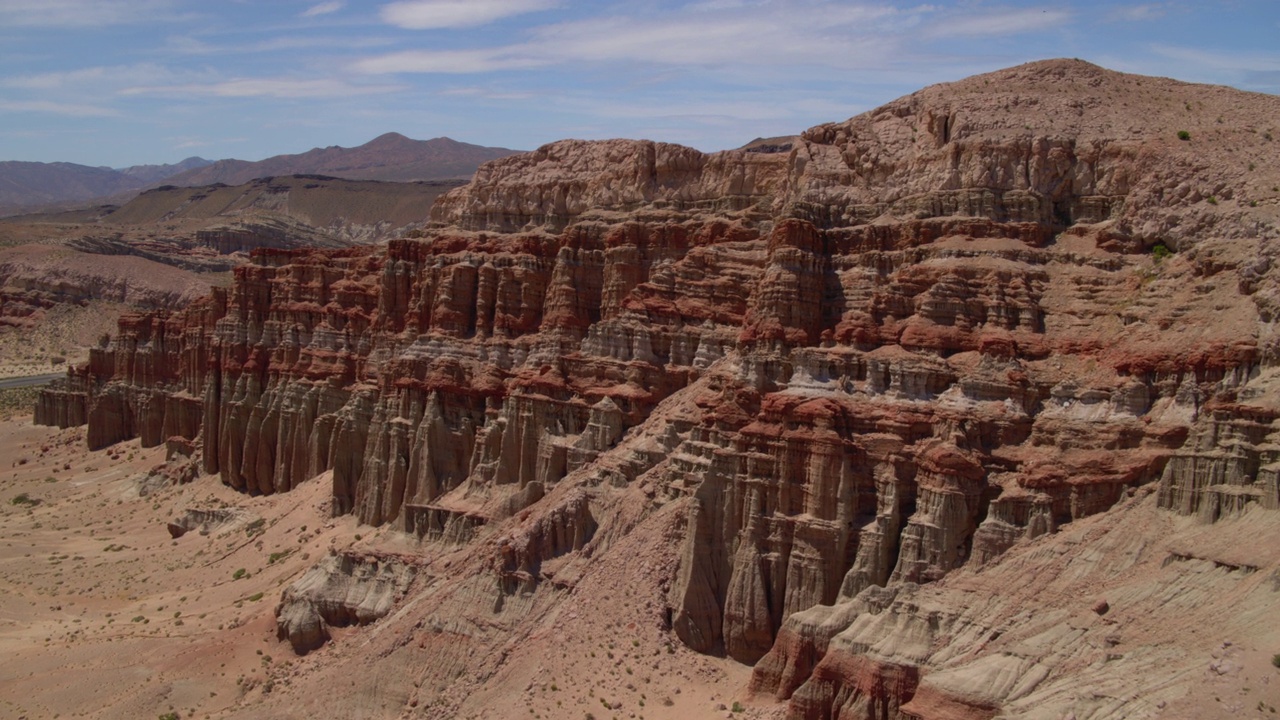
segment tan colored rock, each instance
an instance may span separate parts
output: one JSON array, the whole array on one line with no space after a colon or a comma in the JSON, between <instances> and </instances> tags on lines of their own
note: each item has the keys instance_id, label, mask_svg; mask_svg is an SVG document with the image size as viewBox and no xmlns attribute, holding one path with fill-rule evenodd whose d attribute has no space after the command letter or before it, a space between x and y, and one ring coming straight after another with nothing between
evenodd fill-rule
<instances>
[{"instance_id":1,"label":"tan colored rock","mask_svg":"<svg viewBox=\"0 0 1280 720\"><path fill-rule=\"evenodd\" d=\"M369 624L385 616L413 582L417 574L416 565L399 558L342 553L328 556L284 590L276 610L278 638L287 639L299 655L304 654L319 647L330 638L329 628Z\"/></svg>"}]
</instances>

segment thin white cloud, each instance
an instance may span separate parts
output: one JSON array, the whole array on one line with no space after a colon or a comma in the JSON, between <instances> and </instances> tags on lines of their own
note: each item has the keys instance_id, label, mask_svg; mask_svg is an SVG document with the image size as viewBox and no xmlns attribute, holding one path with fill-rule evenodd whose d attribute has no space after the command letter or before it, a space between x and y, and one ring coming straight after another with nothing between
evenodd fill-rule
<instances>
[{"instance_id":1,"label":"thin white cloud","mask_svg":"<svg viewBox=\"0 0 1280 720\"><path fill-rule=\"evenodd\" d=\"M315 17L336 12L345 6L345 2L338 0L320 3L309 8L301 14L301 17Z\"/></svg>"},{"instance_id":2,"label":"thin white cloud","mask_svg":"<svg viewBox=\"0 0 1280 720\"><path fill-rule=\"evenodd\" d=\"M1020 34L1049 29L1063 25L1071 19L1071 12L1041 8L1006 10L965 16L953 16L944 18L928 31L928 35L935 38L961 37L965 38L994 37Z\"/></svg>"},{"instance_id":3,"label":"thin white cloud","mask_svg":"<svg viewBox=\"0 0 1280 720\"><path fill-rule=\"evenodd\" d=\"M526 92L512 92L498 91L477 87L456 87L443 90L437 94L446 97L468 97L489 100L528 100L540 97L538 93Z\"/></svg>"},{"instance_id":4,"label":"thin white cloud","mask_svg":"<svg viewBox=\"0 0 1280 720\"><path fill-rule=\"evenodd\" d=\"M359 72L373 74L414 73L457 74L479 73L532 67L547 64L548 61L520 54L512 49L476 49L478 50L407 51L369 58L357 62L354 67Z\"/></svg>"},{"instance_id":5,"label":"thin white cloud","mask_svg":"<svg viewBox=\"0 0 1280 720\"><path fill-rule=\"evenodd\" d=\"M67 103L39 100L29 101L0 101L0 112L44 113L74 117L105 117L120 116L119 112L110 108L85 104Z\"/></svg>"},{"instance_id":6,"label":"thin white cloud","mask_svg":"<svg viewBox=\"0 0 1280 720\"><path fill-rule=\"evenodd\" d=\"M396 42L391 38L372 36L357 36L337 37L330 35L321 36L282 36L251 43L229 44L212 44L199 39L187 36L174 36L167 39L164 50L169 53L192 56L254 53L267 53L285 50L299 50L316 48L331 49L352 49L357 50L389 46Z\"/></svg>"},{"instance_id":7,"label":"thin white cloud","mask_svg":"<svg viewBox=\"0 0 1280 720\"><path fill-rule=\"evenodd\" d=\"M407 29L432 29L470 27L487 24L503 18L552 8L560 4L555 0L406 0L383 5L379 16L387 23Z\"/></svg>"},{"instance_id":8,"label":"thin white cloud","mask_svg":"<svg viewBox=\"0 0 1280 720\"><path fill-rule=\"evenodd\" d=\"M1261 54L1252 52L1244 53L1233 53L1198 49L1156 43L1150 45L1150 49L1156 54L1166 58L1216 70L1233 71L1268 72L1280 70L1280 53Z\"/></svg>"},{"instance_id":9,"label":"thin white cloud","mask_svg":"<svg viewBox=\"0 0 1280 720\"><path fill-rule=\"evenodd\" d=\"M6 78L0 83L7 87L35 90L52 90L86 82L96 82L101 80L108 69L104 67L92 67L72 71L52 72L31 75Z\"/></svg>"},{"instance_id":10,"label":"thin white cloud","mask_svg":"<svg viewBox=\"0 0 1280 720\"><path fill-rule=\"evenodd\" d=\"M593 110L593 115L600 117L657 119L661 118L698 120L704 122L712 120L755 121L775 120L791 118L795 115L788 107L764 100L754 101L713 100L679 103L599 103Z\"/></svg>"},{"instance_id":11,"label":"thin white cloud","mask_svg":"<svg viewBox=\"0 0 1280 720\"><path fill-rule=\"evenodd\" d=\"M285 99L349 97L397 92L406 89L399 85L358 85L335 79L302 80L290 78L243 78L218 82L132 87L121 92L125 95L153 95L234 98L268 97Z\"/></svg>"},{"instance_id":12,"label":"thin white cloud","mask_svg":"<svg viewBox=\"0 0 1280 720\"><path fill-rule=\"evenodd\" d=\"M1107 15L1107 20L1126 22L1139 22L1157 19L1165 15L1166 11L1166 3L1147 3L1138 5L1114 7Z\"/></svg>"},{"instance_id":13,"label":"thin white cloud","mask_svg":"<svg viewBox=\"0 0 1280 720\"><path fill-rule=\"evenodd\" d=\"M366 58L355 63L355 70L366 73L479 73L545 65L616 61L648 65L776 68L798 65L852 69L880 68L893 60L895 48L935 9L925 6L903 10L885 5L839 3L809 0L801 8L774 3L718 2L659 16L610 16L539 26L530 31L528 41L499 47L459 50L413 50ZM814 15L823 17L820 27L811 22Z\"/></svg>"},{"instance_id":14,"label":"thin white cloud","mask_svg":"<svg viewBox=\"0 0 1280 720\"><path fill-rule=\"evenodd\" d=\"M166 38L163 47L159 50L165 54L191 55L214 54L224 52L226 49L189 36L172 36Z\"/></svg>"},{"instance_id":15,"label":"thin white cloud","mask_svg":"<svg viewBox=\"0 0 1280 720\"><path fill-rule=\"evenodd\" d=\"M124 66L100 66L6 78L0 81L1 86L39 91L76 90L95 90L110 86L116 87L124 85L153 84L162 82L172 77L172 73L166 69L159 66L147 64Z\"/></svg>"},{"instance_id":16,"label":"thin white cloud","mask_svg":"<svg viewBox=\"0 0 1280 720\"><path fill-rule=\"evenodd\" d=\"M721 12L652 20L639 20L625 17L567 23L538 29L535 34L537 52L561 61L634 61L671 65L709 65L722 64L767 65L786 63L847 67L881 56L887 49L882 31L900 22L914 25L915 17L889 8L875 7L830 8L830 14L823 16L824 27L816 30L808 19L782 8L771 7L759 12Z\"/></svg>"},{"instance_id":17,"label":"thin white cloud","mask_svg":"<svg viewBox=\"0 0 1280 720\"><path fill-rule=\"evenodd\" d=\"M233 137L211 138L195 136L179 136L175 137L167 138L171 148L175 150L183 150L245 142L248 139L244 137Z\"/></svg>"},{"instance_id":18,"label":"thin white cloud","mask_svg":"<svg viewBox=\"0 0 1280 720\"><path fill-rule=\"evenodd\" d=\"M170 16L173 4L168 0L4 0L0 5L0 26L51 27L80 27L91 28L110 25L150 22Z\"/></svg>"}]
</instances>

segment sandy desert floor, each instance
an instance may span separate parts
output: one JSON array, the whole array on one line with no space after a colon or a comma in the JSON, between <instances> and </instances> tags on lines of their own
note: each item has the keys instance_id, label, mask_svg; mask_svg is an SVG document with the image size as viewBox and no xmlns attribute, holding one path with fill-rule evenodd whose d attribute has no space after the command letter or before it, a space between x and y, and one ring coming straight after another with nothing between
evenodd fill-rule
<instances>
[{"instance_id":1,"label":"sandy desert floor","mask_svg":"<svg viewBox=\"0 0 1280 720\"><path fill-rule=\"evenodd\" d=\"M285 496L246 497L207 475L187 485L169 486L158 471L165 461L163 447L142 449L136 440L96 452L85 450L83 428L63 430L32 425L29 414L0 419L0 684L0 718L154 718L175 712L180 719L279 716L279 701L312 683L342 676L348 658L359 657L360 636L378 627L341 630L327 646L300 659L275 635L274 611L282 590L330 549L356 545L405 551L411 544L403 535L328 517L327 485L317 480ZM750 669L735 663L628 637L625 617L589 617L572 624L571 636L535 638L547 645L547 663L517 664L505 669L506 681L488 684L489 701L525 717L621 718L758 717L778 708L754 703L743 695ZM223 527L172 539L166 524L189 508L239 507L245 516ZM370 717L396 717L414 711L400 703L370 698ZM605 703L621 705L626 698L627 710L606 709ZM590 650L565 647L588 642Z\"/></svg>"},{"instance_id":2,"label":"sandy desert floor","mask_svg":"<svg viewBox=\"0 0 1280 720\"><path fill-rule=\"evenodd\" d=\"M163 484L149 471L163 463L163 448L140 449L136 441L93 453L84 449L83 429L64 430L32 426L28 415L0 422L0 466L9 466L0 485L0 667L0 717L154 717L172 711L185 718L215 715L287 670L293 654L274 639L273 609L281 587L332 545L353 541L354 522L327 519L314 493L286 498L247 498L214 481L174 487ZM194 533L174 541L166 528L167 521L188 507L240 506L264 522L249 520L203 536Z\"/></svg>"},{"instance_id":3,"label":"sandy desert floor","mask_svg":"<svg viewBox=\"0 0 1280 720\"><path fill-rule=\"evenodd\" d=\"M118 318L128 309L118 304L94 301L83 307L68 305L59 305L42 312L41 322L32 328L5 328L0 331L0 378L15 377L61 372L71 365L82 363L88 359L89 348L95 345L103 335L115 331Z\"/></svg>"}]
</instances>

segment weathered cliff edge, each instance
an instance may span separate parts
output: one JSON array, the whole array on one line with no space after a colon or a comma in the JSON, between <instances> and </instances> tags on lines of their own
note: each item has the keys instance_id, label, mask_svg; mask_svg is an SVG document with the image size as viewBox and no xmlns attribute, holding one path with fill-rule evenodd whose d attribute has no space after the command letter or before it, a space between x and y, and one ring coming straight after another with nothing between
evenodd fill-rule
<instances>
[{"instance_id":1,"label":"weathered cliff edge","mask_svg":"<svg viewBox=\"0 0 1280 720\"><path fill-rule=\"evenodd\" d=\"M927 89L842 123L814 127L782 151L715 153L643 141L561 142L483 166L472 182L437 201L428 238L346 251L262 251L233 283L182 312L128 316L113 341L38 401L37 422L87 425L91 448L138 436L148 446L178 435L201 444L204 470L249 493L280 493L332 470L332 511L418 535L427 554L463 547L465 558L445 576L423 571L416 585L432 610L440 663L455 669L480 625L529 623L590 572L590 565L651 518L674 518L680 550L666 578L661 620L689 647L757 664L752 688L788 701L793 717L985 717L1037 706L1036 687L1054 687L1081 667L987 650L961 600L936 612L911 599L957 569L973 570L1153 487L1160 508L1210 521L1280 508L1275 431L1275 248L1280 147L1270 137L1280 98L1108 72L1078 61L1047 61ZM984 682L985 664L997 663L1000 682Z\"/></svg>"}]
</instances>

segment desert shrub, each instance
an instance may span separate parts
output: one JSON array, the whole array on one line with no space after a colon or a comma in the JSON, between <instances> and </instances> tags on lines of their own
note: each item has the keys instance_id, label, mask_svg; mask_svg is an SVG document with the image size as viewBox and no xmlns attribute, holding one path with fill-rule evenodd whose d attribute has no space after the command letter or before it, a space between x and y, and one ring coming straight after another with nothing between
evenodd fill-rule
<instances>
[{"instance_id":1,"label":"desert shrub","mask_svg":"<svg viewBox=\"0 0 1280 720\"><path fill-rule=\"evenodd\" d=\"M1185 130L1180 130L1177 134L1178 139L1182 141L1189 141L1191 137L1189 132Z\"/></svg>"},{"instance_id":2,"label":"desert shrub","mask_svg":"<svg viewBox=\"0 0 1280 720\"><path fill-rule=\"evenodd\" d=\"M240 568L235 571L232 576L233 580L238 580L243 578L248 577L248 571L244 568Z\"/></svg>"},{"instance_id":3,"label":"desert shrub","mask_svg":"<svg viewBox=\"0 0 1280 720\"><path fill-rule=\"evenodd\" d=\"M1212 195L1207 198L1207 202L1212 205L1217 205L1218 203L1217 197Z\"/></svg>"},{"instance_id":4,"label":"desert shrub","mask_svg":"<svg viewBox=\"0 0 1280 720\"><path fill-rule=\"evenodd\" d=\"M247 600L251 602L255 602L261 600L265 594L262 592L258 592L248 597Z\"/></svg>"},{"instance_id":5,"label":"desert shrub","mask_svg":"<svg viewBox=\"0 0 1280 720\"><path fill-rule=\"evenodd\" d=\"M29 496L29 494L24 492L11 499L11 504L16 505L35 505L36 501Z\"/></svg>"},{"instance_id":6,"label":"desert shrub","mask_svg":"<svg viewBox=\"0 0 1280 720\"><path fill-rule=\"evenodd\" d=\"M1153 245L1151 252L1154 259L1158 262L1167 258L1174 253L1163 243L1157 243L1154 247Z\"/></svg>"}]
</instances>

